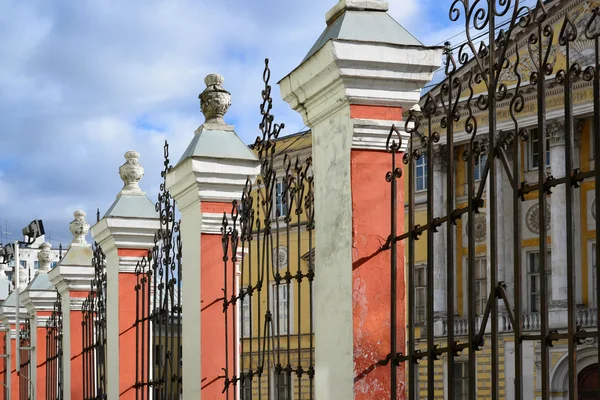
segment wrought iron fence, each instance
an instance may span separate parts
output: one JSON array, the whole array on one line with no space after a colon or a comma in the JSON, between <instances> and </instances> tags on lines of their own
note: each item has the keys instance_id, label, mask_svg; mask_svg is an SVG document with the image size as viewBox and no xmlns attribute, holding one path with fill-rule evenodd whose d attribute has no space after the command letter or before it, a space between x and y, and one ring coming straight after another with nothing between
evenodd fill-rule
<instances>
[{"instance_id":1,"label":"wrought iron fence","mask_svg":"<svg viewBox=\"0 0 600 400\"><path fill-rule=\"evenodd\" d=\"M576 309L576 262L575 195L583 182L593 183L596 200L600 195L600 173L592 165L575 167L574 143L577 138L573 95L575 83L593 85L589 102L593 107L593 134L600 132L600 10L583 6L584 12L574 17L569 13L579 1L538 1L532 9L519 0L484 1L454 0L450 10L450 20L464 22L467 41L457 48L458 58L448 45L445 54L445 79L423 99L422 110L412 109L405 125L411 139L404 143L397 127L391 128L387 148L391 156L391 169L386 179L390 183L392 212L390 236L384 249L391 251L392 294L396 285L396 271L403 266L396 257L400 243L406 247L408 275L408 341L406 350L403 344L391 342L391 399L401 398L394 379L399 368L407 368L408 398L438 398L443 389L449 398L504 398L510 389L501 376L500 366L506 362L500 350L500 333L510 335L514 345L514 399L523 398L524 384L524 344L532 343L541 358L531 368L538 369L539 395L543 400L551 397L550 379L552 364L549 349L560 344L566 347L568 399L578 399L578 349L589 339L597 342L599 310L592 318ZM547 91L550 87L562 96L562 112L557 117L565 122L558 134L564 142L564 151L551 153L557 158L549 175L546 168L548 144L540 134L529 162L538 169L525 175L526 158L524 140L530 146L536 132L548 133ZM537 198L536 213L527 217L537 226L537 291L526 300L524 278L522 230L523 218L522 201ZM548 204L552 201L564 218L564 225L553 231L552 244L559 239L554 233L564 231L565 261L549 260ZM458 259L455 253L458 240L467 246L464 300L467 318L455 325L457 284L463 284L457 273ZM398 234L396 197L403 170L408 174L407 230ZM479 271L476 264L481 228L486 239L488 293L477 286ZM565 269L565 300L552 303L550 278L553 269ZM426 240L425 282L417 282L416 242ZM416 315L417 286L425 287L425 319L421 325ZM510 191L512 213L502 215L497 209L502 190ZM396 296L391 299L392 339L397 323ZM549 6L568 9L560 19L550 17ZM574 59L574 48L582 44L586 44L586 58ZM439 182L434 179L440 172L434 165L445 158L445 172ZM458 171L465 169L466 185L457 187ZM533 314L524 314L524 305L532 303L539 309ZM477 214L487 212L487 234ZM427 191L416 193L416 179L421 179ZM477 386L483 375L490 382L484 391ZM600 304L597 280L590 294ZM499 122L499 111L504 106L508 120ZM593 143L595 154L600 154L600 141L596 136ZM416 221L423 213L418 206L426 208L426 223ZM564 309L564 324L560 325L557 309ZM504 260L502 269L498 257L509 252L513 254ZM591 206L593 215L599 215L599 202ZM593 230L596 239L600 224L596 217ZM510 268L515 282L504 282ZM596 260L600 259L600 245L593 250ZM564 67L556 67L561 59L556 53L564 55ZM457 228L466 224L466 238ZM527 112L531 113L528 126L523 119ZM505 225L510 234L498 235ZM508 183L509 189L501 187L502 178ZM490 367L487 371L478 368L482 363ZM443 329L441 336L436 328L441 322ZM425 198L425 203L418 204L416 197ZM443 310L434 307L445 302ZM599 277L597 263L593 272Z\"/></svg>"},{"instance_id":2,"label":"wrought iron fence","mask_svg":"<svg viewBox=\"0 0 600 400\"><path fill-rule=\"evenodd\" d=\"M19 333L20 353L19 378L19 400L31 400L31 385L33 384L31 380L31 370L32 366L31 359L31 326L30 319L26 318Z\"/></svg>"},{"instance_id":3,"label":"wrought iron fence","mask_svg":"<svg viewBox=\"0 0 600 400\"><path fill-rule=\"evenodd\" d=\"M166 177L171 168L169 158L168 143L164 145L164 168L161 174L163 181L155 208L159 215L160 229L155 235L153 250L136 265L136 321L134 325L136 333L136 399L174 400L180 398L182 391L182 351L182 302L180 286L182 277L182 244L180 234L180 221L175 220L176 208L175 201L166 189Z\"/></svg>"},{"instance_id":4,"label":"wrought iron fence","mask_svg":"<svg viewBox=\"0 0 600 400\"><path fill-rule=\"evenodd\" d=\"M227 399L314 399L314 331L313 327L314 233L314 187L311 157L305 160L289 157L285 148L278 150L277 141L284 124L276 124L273 117L269 65L266 59L263 80L260 133L253 147L261 163L260 175L255 182L247 180L240 202L234 200L231 214L224 214L222 228L224 287L223 307L225 323L226 358L224 391ZM239 323L239 338L232 327Z\"/></svg>"},{"instance_id":5,"label":"wrought iron fence","mask_svg":"<svg viewBox=\"0 0 600 400\"><path fill-rule=\"evenodd\" d=\"M46 372L46 400L59 400L63 399L63 389L64 391L63 380L63 319L61 297L57 290L57 298L54 304L53 310L46 323L46 360L45 364Z\"/></svg>"},{"instance_id":6,"label":"wrought iron fence","mask_svg":"<svg viewBox=\"0 0 600 400\"><path fill-rule=\"evenodd\" d=\"M107 398L106 391L106 289L107 280L105 256L100 246L95 242L92 263L95 274L91 284L91 289L82 306L82 357L83 399L88 400L99 400Z\"/></svg>"}]
</instances>

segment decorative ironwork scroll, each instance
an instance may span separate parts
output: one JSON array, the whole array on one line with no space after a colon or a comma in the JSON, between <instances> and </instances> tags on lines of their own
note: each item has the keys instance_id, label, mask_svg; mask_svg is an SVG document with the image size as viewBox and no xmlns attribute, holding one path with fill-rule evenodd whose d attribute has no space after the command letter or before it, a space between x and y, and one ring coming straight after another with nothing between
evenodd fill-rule
<instances>
[{"instance_id":1,"label":"decorative ironwork scroll","mask_svg":"<svg viewBox=\"0 0 600 400\"><path fill-rule=\"evenodd\" d=\"M313 283L315 274L314 255L314 187L311 156L304 160L291 156L284 146L280 151L277 144L284 125L275 123L273 118L269 65L266 59L263 80L260 133L253 147L261 163L260 173L255 182L247 181L240 201L233 201L231 212L223 215L222 234L224 272L223 305L225 328L226 358L224 390L227 399L314 399L314 368ZM239 338L233 327L239 323Z\"/></svg>"},{"instance_id":2,"label":"decorative ironwork scroll","mask_svg":"<svg viewBox=\"0 0 600 400\"><path fill-rule=\"evenodd\" d=\"M136 265L136 320L135 324L136 340L136 399L172 400L179 399L182 392L182 340L182 300L181 293L182 265L182 245L180 233L180 221L175 220L176 204L166 187L166 177L172 166L170 165L168 143L164 145L164 168L161 174L163 180L156 205L160 223L160 229L155 235L153 249Z\"/></svg>"},{"instance_id":3,"label":"decorative ironwork scroll","mask_svg":"<svg viewBox=\"0 0 600 400\"><path fill-rule=\"evenodd\" d=\"M95 274L91 284L90 292L82 304L82 328L83 396L84 400L97 400L106 399L106 336L106 289L107 281L105 256L100 246L95 242L92 263Z\"/></svg>"},{"instance_id":4,"label":"decorative ironwork scroll","mask_svg":"<svg viewBox=\"0 0 600 400\"><path fill-rule=\"evenodd\" d=\"M600 154L600 59L600 8L587 2L535 1L532 7L519 0L496 0L482 1L454 0L450 9L450 20L464 23L466 42L452 49L448 42L445 52L445 79L423 97L420 108L411 110L404 128L410 137L406 145L394 126L387 141L392 165L387 177L392 193L392 219L390 236L384 248L395 254L397 243L405 244L407 260L408 340L406 352L401 344L392 344L392 377L401 365L407 369L408 400L438 397L441 383L449 398L501 398L509 392L520 399L524 390L524 343L532 344L539 354L537 378L540 399L550 399L552 363L549 348L559 345L566 349L568 399L578 399L577 352L587 339L597 339L600 310L594 305L595 320L583 329L576 305L578 285L576 268L582 266L575 255L580 251L575 224L579 210L575 196L584 184L600 197L600 173L591 163L579 164L574 148L579 138L574 115L584 113L574 107L574 88L590 87L587 114L593 112L594 154ZM397 234L396 217L399 212L395 197L401 172L397 159L404 144L406 149L402 159L408 176L407 230ZM507 342L513 346L514 387L505 386L502 376ZM523 201L536 202L536 231L524 231ZM485 251L476 242L476 216L485 210L487 221ZM424 280L418 271L416 242L426 236L426 260ZM553 274L564 269L564 298L554 301ZM550 261L549 235L565 244L565 253ZM525 233L537 258L525 265L523 247ZM562 108L553 113L562 123L548 139L550 108ZM553 206L552 218L564 218L564 226L551 230L548 223L549 203ZM426 222L418 223L417 204L422 201L426 204ZM415 179L425 180L426 192L416 194ZM444 172L436 171L434 165L442 155L446 160ZM563 97L553 105L547 97L548 89ZM403 266L393 255L391 262L391 275ZM598 279L589 298L600 302ZM417 321L416 308L425 307L425 321ZM391 382L391 400L400 398L395 382ZM597 219L592 234L597 240L600 224ZM454 315L465 312L466 318L459 324ZM594 257L600 260L600 246L595 246ZM477 260L483 250L486 262ZM590 268L600 273L598 262ZM458 306L457 289L463 292ZM503 191L511 200L502 202ZM525 315L526 307L536 315ZM482 385L481 376L490 377ZM464 178L455 171L465 171ZM435 201L444 195L444 202Z\"/></svg>"},{"instance_id":5,"label":"decorative ironwork scroll","mask_svg":"<svg viewBox=\"0 0 600 400\"><path fill-rule=\"evenodd\" d=\"M46 323L46 400L59 400L63 399L64 391L63 360L63 319L61 297L57 290L57 300L55 301L53 310Z\"/></svg>"}]
</instances>

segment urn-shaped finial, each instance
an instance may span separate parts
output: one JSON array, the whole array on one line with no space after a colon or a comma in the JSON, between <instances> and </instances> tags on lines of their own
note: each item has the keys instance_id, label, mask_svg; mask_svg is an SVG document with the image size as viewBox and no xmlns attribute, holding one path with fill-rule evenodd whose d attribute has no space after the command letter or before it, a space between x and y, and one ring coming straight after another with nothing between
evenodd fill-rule
<instances>
[{"instance_id":1,"label":"urn-shaped finial","mask_svg":"<svg viewBox=\"0 0 600 400\"><path fill-rule=\"evenodd\" d=\"M231 94L223 88L224 79L221 75L214 73L216 74L209 74L205 79L206 89L199 95L200 103L202 111L205 116L205 123L219 123L224 124L223 116L224 116L231 105Z\"/></svg>"},{"instance_id":2,"label":"urn-shaped finial","mask_svg":"<svg viewBox=\"0 0 600 400\"><path fill-rule=\"evenodd\" d=\"M77 246L88 245L88 244L85 238L89 231L90 227L85 218L86 214L84 211L78 210L74 212L74 220L70 224L70 230L74 237L71 246Z\"/></svg>"},{"instance_id":3,"label":"urn-shaped finial","mask_svg":"<svg viewBox=\"0 0 600 400\"><path fill-rule=\"evenodd\" d=\"M127 151L124 156L126 161L119 169L120 176L124 183L123 187L120 194L131 195L144 195L139 186L139 182L144 175L144 169L139 162L139 153L135 151Z\"/></svg>"},{"instance_id":4,"label":"urn-shaped finial","mask_svg":"<svg viewBox=\"0 0 600 400\"><path fill-rule=\"evenodd\" d=\"M45 242L40 245L40 250L37 255L39 263L39 273L46 273L50 270L50 266L52 261L52 253L50 250L52 246L49 242Z\"/></svg>"}]
</instances>

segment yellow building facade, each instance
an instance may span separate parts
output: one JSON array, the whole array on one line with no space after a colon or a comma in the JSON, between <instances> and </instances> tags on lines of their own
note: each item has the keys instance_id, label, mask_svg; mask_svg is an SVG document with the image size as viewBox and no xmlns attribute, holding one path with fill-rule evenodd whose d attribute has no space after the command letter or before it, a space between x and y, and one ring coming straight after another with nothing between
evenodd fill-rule
<instances>
[{"instance_id":1,"label":"yellow building facade","mask_svg":"<svg viewBox=\"0 0 600 400\"><path fill-rule=\"evenodd\" d=\"M564 177L565 132L564 117L564 89L554 78L558 70L566 68L565 49L558 42L558 35L567 15L580 32L571 48L571 62L577 62L584 68L593 64L594 44L583 33L592 13L599 1L576 1L567 2L547 1L547 23L553 27L555 33L549 58L555 70L547 80L546 99L546 120L548 124L546 165L540 167L537 104L535 85L525 91L523 111L517 115L520 126L528 129L528 138L519 144L520 182L536 184L539 168L546 168L546 176ZM467 162L462 160L471 136L465 132L466 106L470 93L468 81L469 71L475 66L471 62L456 71L462 82L458 108L462 118L454 124L455 171L447 171L445 130L439 125L445 113L441 106L431 120L432 131L441 133L440 146L435 144L433 166L430 170L425 156L415 162L413 181L415 188L415 216L417 225L427 226L427 174L433 172L434 187L444 194L435 194L434 207L439 207L440 216L446 213L446 175L453 173L455 178L456 208L467 207ZM475 216L475 273L474 292L479 325L491 290L489 249L490 223L487 208L491 201L496 201L499 244L498 267L498 281L506 282L509 299L513 300L515 278L513 271L513 189L501 165L497 162L497 198L492 200L488 194L489 185L483 188L485 204ZM595 253L596 247L594 177L587 177L573 192L577 324L581 329L596 330L598 325L596 300ZM520 206L520 256L522 268L521 319L524 334L534 334L540 330L539 217L538 192L524 194ZM547 199L547 219L550 276L548 280L551 329L566 333L566 326L560 323L566 312L565 244L564 239L565 204L564 191L554 191ZM575 117L574 166L583 172L595 170L592 83L579 78L572 84ZM468 322L467 281L468 247L467 221L466 214L453 227L455 240L454 331L457 342L466 341ZM407 266L407 274L415 274L415 331L417 349L426 350L427 284L427 237L424 233L415 244L415 266ZM514 331L506 314L500 305L498 355L500 399L514 399L515 360ZM523 87L530 86L529 77L535 67L527 48L528 31L517 29L513 34L519 44L507 53L511 67L503 70L500 79L511 90L518 84L514 69L517 59ZM523 346L523 399L541 398L540 341L524 341ZM552 398L563 399L567 394L567 340L555 342L550 351L550 385ZM491 373L490 322L488 322L483 349L476 354L478 399L491 398ZM454 399L468 399L468 354L465 350L456 359ZM578 372L580 376L597 364L597 340L587 339L578 348ZM474 86L473 103L479 133L474 139L485 149L488 136L488 111L480 111L474 105L479 95L488 91L482 83ZM450 398L447 386L447 358L444 354L435 364L435 398ZM436 266L434 313L446 314L446 281L437 282L437 276L444 277L445 262ZM498 103L497 113L499 136L515 125L510 117L510 98ZM475 193L479 189L487 160L488 148L474 160ZM427 358L417 368L419 398L427 398ZM446 347L446 316L435 318L435 344ZM421 99L421 108L429 95L434 99L441 94L439 85ZM405 173L405 188L409 187L409 174ZM433 251L446 253L438 244ZM446 233L435 236L444 242ZM508 151L509 160L515 156ZM405 229L409 229L407 217Z\"/></svg>"},{"instance_id":2,"label":"yellow building facade","mask_svg":"<svg viewBox=\"0 0 600 400\"><path fill-rule=\"evenodd\" d=\"M311 270L314 274L314 230L309 224L312 206L308 200L311 194L309 186L312 172L306 161L311 157L312 141L311 133L306 131L273 140L274 148L272 160L270 151L260 154L258 148L253 149L264 162L261 174L254 184L252 192L253 213L252 240L244 243L244 255L240 264L240 286L244 291L254 287L253 296L244 298L240 320L240 338L241 342L240 369L242 374L254 370L255 376L240 387L240 399L270 398L287 399L308 398L310 392L314 392L310 368L314 363L314 336L310 310L312 303L312 283ZM271 179L271 169L274 176L273 184L264 184Z\"/></svg>"}]
</instances>

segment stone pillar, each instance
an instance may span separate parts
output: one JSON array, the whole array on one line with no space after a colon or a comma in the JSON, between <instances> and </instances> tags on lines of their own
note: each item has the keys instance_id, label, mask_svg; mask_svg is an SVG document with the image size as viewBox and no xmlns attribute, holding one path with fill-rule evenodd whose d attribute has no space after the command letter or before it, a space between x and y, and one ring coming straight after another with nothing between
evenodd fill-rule
<instances>
[{"instance_id":1,"label":"stone pillar","mask_svg":"<svg viewBox=\"0 0 600 400\"><path fill-rule=\"evenodd\" d=\"M31 327L32 331L31 344L34 348L31 352L32 368L30 379L34 382L32 398L42 400L46 399L46 368L45 364L46 358L46 323L53 310L54 304L57 298L57 292L54 286L50 281L48 274L52 260L51 243L43 243L40 247L38 254L39 268L36 275L22 295L22 302L31 318Z\"/></svg>"},{"instance_id":2,"label":"stone pillar","mask_svg":"<svg viewBox=\"0 0 600 400\"><path fill-rule=\"evenodd\" d=\"M434 302L433 306L435 323L435 336L443 335L443 323L442 318L446 319L447 307L446 269L447 249L447 223L438 228L438 232L435 236L434 247ZM447 151L445 146L436 146L434 149L434 158L432 161L434 178L433 176L434 186L433 190L434 196L434 217L442 217L446 215L447 198L446 191L446 175L448 171L446 156Z\"/></svg>"},{"instance_id":3,"label":"stone pillar","mask_svg":"<svg viewBox=\"0 0 600 400\"><path fill-rule=\"evenodd\" d=\"M89 225L85 219L86 213L82 211L75 211L73 220L70 224L70 230L74 238L63 258L48 274L50 280L58 291L61 297L63 317L63 358L64 400L83 400L82 349L82 305L91 288L91 282L94 278L94 269L92 265L93 252L91 246L85 238L89 230Z\"/></svg>"},{"instance_id":4,"label":"stone pillar","mask_svg":"<svg viewBox=\"0 0 600 400\"><path fill-rule=\"evenodd\" d=\"M7 351L10 355L10 368L7 391L10 395L9 398L14 399L19 399L19 377L17 373L16 352L16 340L18 340L16 333L16 322L17 324L16 313L17 299L16 292L13 291L3 303L0 307L0 320L4 326L7 335L9 335L9 339L7 342ZM21 271L19 282L16 281L16 274L13 274L13 285L17 285L22 292L27 286L27 274L22 272L26 269L21 267ZM25 319L29 318L27 310L23 305L23 297L21 293L20 297L19 316L21 325Z\"/></svg>"},{"instance_id":5,"label":"stone pillar","mask_svg":"<svg viewBox=\"0 0 600 400\"><path fill-rule=\"evenodd\" d=\"M566 327L567 289L567 250L566 207L566 188L563 184L554 187L550 198L551 214L551 222L550 231L552 239L551 244L551 262L549 266L552 272L551 282L550 323L552 328ZM553 120L548 123L548 134L550 145L550 151L551 173L554 178L561 178L565 176L565 128L563 120Z\"/></svg>"},{"instance_id":6,"label":"stone pillar","mask_svg":"<svg viewBox=\"0 0 600 400\"><path fill-rule=\"evenodd\" d=\"M391 156L385 152L385 143L393 123L402 131L401 113L419 101L420 89L431 80L433 71L440 65L441 48L426 48L387 15L388 1L342 0L327 15L327 29L309 52L303 63L280 82L282 97L303 116L304 123L312 129L315 183L316 259L316 277L314 283L314 305L316 370L315 387L317 399L335 400L389 398L392 378L389 367L365 372L390 353L390 309L391 305L390 252L380 250L390 233L390 185L384 179L391 166ZM404 261L404 249L398 245L398 278L397 351L404 351L405 316ZM402 232L404 199L403 180L398 180L397 218L398 233ZM406 388L401 367L397 376L399 394ZM372 126L368 137L370 146L365 146L364 125ZM361 30L355 30L356 24L361 24Z\"/></svg>"},{"instance_id":7,"label":"stone pillar","mask_svg":"<svg viewBox=\"0 0 600 400\"><path fill-rule=\"evenodd\" d=\"M235 133L233 126L226 124L223 118L231 103L231 96L222 86L224 79L220 75L212 74L205 78L207 88L200 96L202 110L207 120L196 131L194 137L179 161L167 176L167 188L175 199L181 215L181 234L183 257L182 301L186 306L183 321L183 368L185 375L183 382L183 399L224 399L222 378L225 361L225 338L224 318L221 304L223 283L223 254L220 230L224 212L230 215L232 208L232 201L240 199L247 179L253 181L259 172L259 164L256 157ZM234 337L235 324L230 323L230 337ZM215 304L201 311L201 304ZM230 351L230 357L237 356Z\"/></svg>"},{"instance_id":8,"label":"stone pillar","mask_svg":"<svg viewBox=\"0 0 600 400\"><path fill-rule=\"evenodd\" d=\"M154 204L139 187L139 183L145 172L138 160L140 155L134 151L127 151L125 155L126 162L120 167L119 172L124 185L104 217L91 229L94 240L102 249L106 257L107 289L107 359L110 366L107 370L107 394L108 398L134 399L136 395L134 386L136 382L136 331L132 327L136 320L136 294L135 287L137 280L135 273L137 262L147 255L149 250L154 246L154 237L160 226Z\"/></svg>"}]
</instances>

